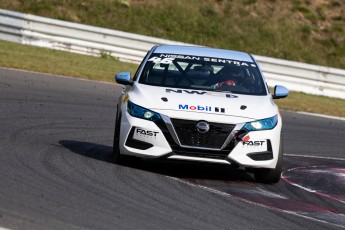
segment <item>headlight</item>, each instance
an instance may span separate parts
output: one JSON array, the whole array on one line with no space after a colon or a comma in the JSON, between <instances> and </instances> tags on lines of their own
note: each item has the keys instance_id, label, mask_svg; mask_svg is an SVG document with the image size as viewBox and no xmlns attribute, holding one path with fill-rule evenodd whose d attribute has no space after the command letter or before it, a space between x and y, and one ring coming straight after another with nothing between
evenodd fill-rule
<instances>
[{"instance_id":1,"label":"headlight","mask_svg":"<svg viewBox=\"0 0 345 230\"><path fill-rule=\"evenodd\" d=\"M273 129L277 124L278 120L278 115L275 115L275 116L268 118L251 122L246 123L243 128L247 130L248 131L267 130Z\"/></svg>"},{"instance_id":2,"label":"headlight","mask_svg":"<svg viewBox=\"0 0 345 230\"><path fill-rule=\"evenodd\" d=\"M154 121L161 119L161 116L157 113L147 109L139 106L133 103L129 100L128 101L127 106L127 110L128 112L131 116L147 120Z\"/></svg>"}]
</instances>

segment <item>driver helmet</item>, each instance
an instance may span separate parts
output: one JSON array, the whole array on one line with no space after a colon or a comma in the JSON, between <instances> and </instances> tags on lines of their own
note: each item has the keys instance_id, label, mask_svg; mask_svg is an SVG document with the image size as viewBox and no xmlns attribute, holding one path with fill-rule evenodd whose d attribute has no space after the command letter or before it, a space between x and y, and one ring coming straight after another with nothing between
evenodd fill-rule
<instances>
[{"instance_id":1,"label":"driver helmet","mask_svg":"<svg viewBox=\"0 0 345 230\"><path fill-rule=\"evenodd\" d=\"M220 74L220 78L219 82L214 85L214 89L220 89L225 86L233 86L240 85L243 81L244 74L241 68L236 66L228 66L230 67L225 67L221 70Z\"/></svg>"}]
</instances>

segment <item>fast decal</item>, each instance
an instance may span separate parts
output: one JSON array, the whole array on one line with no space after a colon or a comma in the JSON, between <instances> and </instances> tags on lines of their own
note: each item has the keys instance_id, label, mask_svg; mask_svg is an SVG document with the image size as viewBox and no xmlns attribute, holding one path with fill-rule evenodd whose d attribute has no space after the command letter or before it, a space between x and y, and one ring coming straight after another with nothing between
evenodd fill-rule
<instances>
[{"instance_id":1,"label":"fast decal","mask_svg":"<svg viewBox=\"0 0 345 230\"><path fill-rule=\"evenodd\" d=\"M179 104L179 109L182 110L200 111L206 111L210 112L212 111L212 107L211 106L207 106L193 105L191 106L187 104L183 105L184 104Z\"/></svg>"},{"instance_id":2,"label":"fast decal","mask_svg":"<svg viewBox=\"0 0 345 230\"><path fill-rule=\"evenodd\" d=\"M166 54L160 54L157 56L152 57L147 61L157 63L168 64L172 63L175 59L194 60L208 62L219 63L230 64L238 66L256 67L257 66L253 63L235 60L219 58L209 57L205 57L186 55Z\"/></svg>"},{"instance_id":3,"label":"fast decal","mask_svg":"<svg viewBox=\"0 0 345 230\"><path fill-rule=\"evenodd\" d=\"M170 89L166 89L166 93L176 93L180 94L184 93L192 95L205 95L220 96L224 96L224 93L211 92L207 91L191 90ZM225 97L228 98L238 98L238 96L237 95L229 94L225 94Z\"/></svg>"},{"instance_id":4,"label":"fast decal","mask_svg":"<svg viewBox=\"0 0 345 230\"><path fill-rule=\"evenodd\" d=\"M136 134L142 135L150 137L156 137L156 136L159 132L152 131L148 130L140 129L141 128L136 128Z\"/></svg>"},{"instance_id":5,"label":"fast decal","mask_svg":"<svg viewBox=\"0 0 345 230\"><path fill-rule=\"evenodd\" d=\"M243 146L247 145L248 146L262 146L265 141L245 141L247 142L243 142Z\"/></svg>"}]
</instances>

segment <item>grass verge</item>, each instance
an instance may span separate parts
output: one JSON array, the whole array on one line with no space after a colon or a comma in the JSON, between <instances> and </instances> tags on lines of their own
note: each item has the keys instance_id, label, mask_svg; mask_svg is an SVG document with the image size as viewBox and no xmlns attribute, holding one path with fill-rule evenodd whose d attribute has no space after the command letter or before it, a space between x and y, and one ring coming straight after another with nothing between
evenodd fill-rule
<instances>
[{"instance_id":1,"label":"grass verge","mask_svg":"<svg viewBox=\"0 0 345 230\"><path fill-rule=\"evenodd\" d=\"M136 71L137 65L135 64L120 62L113 59L108 56L96 57L77 54L55 50L24 45L8 42L0 41L0 67L6 67L48 73L75 77L109 82L114 82L114 73L124 71L128 71L133 74Z\"/></svg>"},{"instance_id":2,"label":"grass verge","mask_svg":"<svg viewBox=\"0 0 345 230\"><path fill-rule=\"evenodd\" d=\"M54 74L81 78L109 82L114 82L113 77L115 72L128 71L134 74L138 65L116 61L106 56L98 57L87 56L60 51L23 45L9 42L0 41L0 67L6 67ZM291 92L287 98L275 101L281 109L296 111L300 111L345 117L345 100L320 96L316 96L295 92Z\"/></svg>"}]
</instances>

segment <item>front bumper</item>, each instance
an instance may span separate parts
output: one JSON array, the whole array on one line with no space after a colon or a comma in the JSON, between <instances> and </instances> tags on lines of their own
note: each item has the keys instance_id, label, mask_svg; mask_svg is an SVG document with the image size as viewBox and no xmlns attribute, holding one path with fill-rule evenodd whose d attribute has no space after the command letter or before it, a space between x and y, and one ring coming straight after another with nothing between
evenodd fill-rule
<instances>
[{"instance_id":1,"label":"front bumper","mask_svg":"<svg viewBox=\"0 0 345 230\"><path fill-rule=\"evenodd\" d=\"M277 162L281 135L281 118L279 117L277 126L273 130L255 131L244 133L239 132L245 123L234 125L231 132L227 136L223 144L218 148L212 148L196 146L188 146L183 144L180 139L170 118L166 116L162 115L162 121L154 122L130 116L125 110L122 114L120 136L120 150L121 154L137 156L147 158L162 158L198 161L214 163L220 163L236 165L247 167L264 168L274 168ZM239 140L245 136L246 141ZM241 137L237 135L241 133Z\"/></svg>"}]
</instances>

